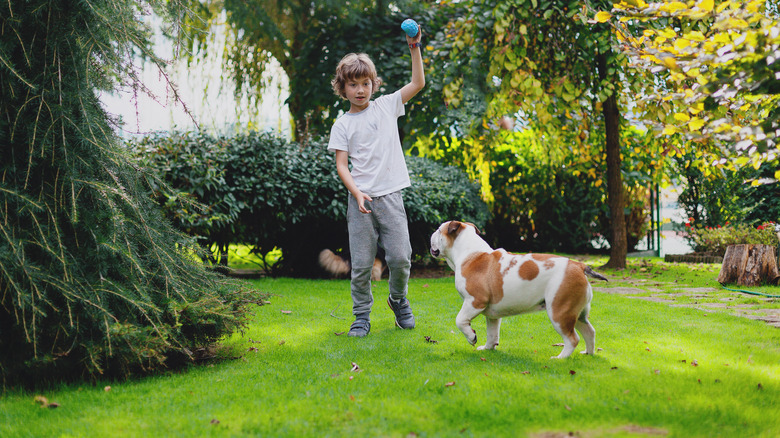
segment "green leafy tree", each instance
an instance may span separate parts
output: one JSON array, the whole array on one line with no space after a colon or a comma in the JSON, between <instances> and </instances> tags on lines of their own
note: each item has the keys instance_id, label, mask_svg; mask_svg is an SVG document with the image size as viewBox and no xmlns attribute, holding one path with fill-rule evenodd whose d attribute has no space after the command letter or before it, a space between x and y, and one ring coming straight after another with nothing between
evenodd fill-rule
<instances>
[{"instance_id":1,"label":"green leafy tree","mask_svg":"<svg viewBox=\"0 0 780 438\"><path fill-rule=\"evenodd\" d=\"M467 108L482 106L483 111L464 110L473 117L462 126L481 146L469 158L478 166L490 166L479 161L493 142L500 140L499 120L506 115L516 116L539 132L545 147L555 154L556 149L574 149L582 163L593 163L603 154L606 158L606 180L611 226L609 267L625 268L627 248L623 178L621 174L620 129L626 123L624 115L637 85L626 55L614 50L618 42L609 26L593 22L579 1L494 0L483 2L456 2L452 7L460 9L458 16L437 38L433 46L439 51L435 66L441 66L442 95L450 106Z\"/></svg>"},{"instance_id":2,"label":"green leafy tree","mask_svg":"<svg viewBox=\"0 0 780 438\"><path fill-rule=\"evenodd\" d=\"M0 352L0 377L5 385L84 376L117 376L167 366L173 357L192 357L197 348L242 327L245 290L208 271L192 258L193 242L171 228L147 194L150 182L143 170L131 165L98 99L98 93L112 89L119 82L137 82L131 62L138 51L161 65L149 49L149 30L139 21L147 6L136 0L99 0L84 2L33 0L0 4L0 186ZM151 2L156 11L176 20L183 14L175 2Z\"/></svg>"},{"instance_id":3,"label":"green leafy tree","mask_svg":"<svg viewBox=\"0 0 780 438\"><path fill-rule=\"evenodd\" d=\"M697 151L696 163L707 175L711 170L712 164L739 167L751 163L757 169L760 162L777 156L780 133L780 24L776 2L760 0L742 1L722 1L706 0L649 4L641 0L625 0L614 5L610 12L605 9L596 14L597 21L609 21L614 27L625 50L640 71L644 71L648 88L639 102L638 111L646 122L654 126L661 135L668 136L681 151ZM780 169L773 178L780 179Z\"/></svg>"}]
</instances>

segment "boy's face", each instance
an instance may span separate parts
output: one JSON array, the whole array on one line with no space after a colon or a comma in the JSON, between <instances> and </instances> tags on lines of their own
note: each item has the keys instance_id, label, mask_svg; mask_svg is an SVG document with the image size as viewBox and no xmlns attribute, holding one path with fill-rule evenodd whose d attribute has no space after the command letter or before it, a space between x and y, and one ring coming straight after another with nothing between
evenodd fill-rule
<instances>
[{"instance_id":1,"label":"boy's face","mask_svg":"<svg viewBox=\"0 0 780 438\"><path fill-rule=\"evenodd\" d=\"M345 84L345 93L347 98L351 104L350 112L358 112L367 108L373 89L372 91L373 81L368 77L348 79Z\"/></svg>"}]
</instances>

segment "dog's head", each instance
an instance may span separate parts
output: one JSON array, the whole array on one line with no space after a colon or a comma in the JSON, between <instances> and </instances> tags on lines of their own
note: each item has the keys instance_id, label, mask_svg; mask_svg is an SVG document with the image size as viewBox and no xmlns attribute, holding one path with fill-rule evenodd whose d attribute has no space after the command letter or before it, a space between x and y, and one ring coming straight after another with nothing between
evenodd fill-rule
<instances>
[{"instance_id":1,"label":"dog's head","mask_svg":"<svg viewBox=\"0 0 780 438\"><path fill-rule=\"evenodd\" d=\"M456 240L461 233L466 232L472 232L476 234L481 234L473 223L454 221L449 221L442 224L431 236L431 247L430 252L433 257L438 258L447 258Z\"/></svg>"}]
</instances>

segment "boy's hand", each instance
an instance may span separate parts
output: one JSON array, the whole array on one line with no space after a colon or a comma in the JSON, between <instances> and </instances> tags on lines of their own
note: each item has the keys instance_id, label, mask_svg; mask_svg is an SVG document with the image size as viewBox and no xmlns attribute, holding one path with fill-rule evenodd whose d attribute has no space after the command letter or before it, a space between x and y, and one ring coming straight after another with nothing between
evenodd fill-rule
<instances>
[{"instance_id":1,"label":"boy's hand","mask_svg":"<svg viewBox=\"0 0 780 438\"><path fill-rule=\"evenodd\" d=\"M366 202L371 202L372 198L364 193L360 192L356 197L360 212L366 214L371 213L371 210L368 209L367 206Z\"/></svg>"},{"instance_id":2,"label":"boy's hand","mask_svg":"<svg viewBox=\"0 0 780 438\"><path fill-rule=\"evenodd\" d=\"M409 44L414 44L421 41L422 33L422 28L420 25L419 30L419 32L414 37L410 37L407 35L405 35L407 40L408 45Z\"/></svg>"}]
</instances>

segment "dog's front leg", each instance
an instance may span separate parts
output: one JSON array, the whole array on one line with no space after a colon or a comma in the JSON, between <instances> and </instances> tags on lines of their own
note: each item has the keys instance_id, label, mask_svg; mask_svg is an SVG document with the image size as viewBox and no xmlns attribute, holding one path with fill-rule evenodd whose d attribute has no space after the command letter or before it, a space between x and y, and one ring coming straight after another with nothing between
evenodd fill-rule
<instances>
[{"instance_id":1,"label":"dog's front leg","mask_svg":"<svg viewBox=\"0 0 780 438\"><path fill-rule=\"evenodd\" d=\"M477 348L479 350L484 350L486 349L491 350L498 346L499 342L499 336L500 330L501 318L491 318L486 316L487 329L486 344Z\"/></svg>"},{"instance_id":2,"label":"dog's front leg","mask_svg":"<svg viewBox=\"0 0 780 438\"><path fill-rule=\"evenodd\" d=\"M471 345L475 345L477 341L477 336L471 325L471 321L485 309L478 309L473 306L473 300L464 300L462 307L456 318L456 325L465 336L468 341Z\"/></svg>"}]
</instances>

